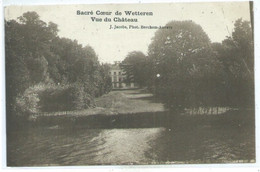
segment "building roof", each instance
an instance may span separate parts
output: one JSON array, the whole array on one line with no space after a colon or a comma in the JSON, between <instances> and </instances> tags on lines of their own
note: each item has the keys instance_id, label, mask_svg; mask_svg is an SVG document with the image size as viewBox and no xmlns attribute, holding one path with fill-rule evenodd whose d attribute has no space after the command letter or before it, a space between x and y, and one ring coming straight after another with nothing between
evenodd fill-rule
<instances>
[{"instance_id":1,"label":"building roof","mask_svg":"<svg viewBox=\"0 0 260 172\"><path fill-rule=\"evenodd\" d=\"M121 70L120 66L118 65L112 65L110 69L113 70Z\"/></svg>"},{"instance_id":2,"label":"building roof","mask_svg":"<svg viewBox=\"0 0 260 172\"><path fill-rule=\"evenodd\" d=\"M118 61L115 61L115 63L111 65L110 66L110 70L123 70L120 68L120 64L122 64Z\"/></svg>"}]
</instances>

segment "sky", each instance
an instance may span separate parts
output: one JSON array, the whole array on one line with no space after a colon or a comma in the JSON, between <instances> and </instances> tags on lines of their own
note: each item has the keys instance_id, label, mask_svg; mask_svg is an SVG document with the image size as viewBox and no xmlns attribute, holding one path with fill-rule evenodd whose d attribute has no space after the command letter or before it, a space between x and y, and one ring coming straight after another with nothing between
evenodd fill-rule
<instances>
[{"instance_id":1,"label":"sky","mask_svg":"<svg viewBox=\"0 0 260 172\"><path fill-rule=\"evenodd\" d=\"M170 3L148 4L127 4L85 5L60 5L38 6L9 6L5 7L5 20L16 19L25 12L30 11L38 12L40 19L46 22L52 21L58 25L59 32L59 36L77 40L82 46L90 45L98 55L100 62L108 63L112 63L115 61L122 61L130 51L141 51L147 55L148 47L156 30L157 29L109 29L111 24L120 26L125 25L128 27L129 25L162 26L173 20L191 20L200 25L207 34L212 42L220 42L226 38L226 36L230 36L234 28L234 23L238 18L242 18L244 20L250 20L249 3L247 2L204 2L198 3ZM90 17L99 17L104 19L106 17L112 18L117 17L137 18L138 22L134 23L128 22L93 22ZM116 16L113 14L117 11L123 12L126 11L153 12L153 16ZM84 11L93 11L94 15L77 15L77 10ZM108 12L112 12L112 14L107 16L96 15L96 10Z\"/></svg>"}]
</instances>

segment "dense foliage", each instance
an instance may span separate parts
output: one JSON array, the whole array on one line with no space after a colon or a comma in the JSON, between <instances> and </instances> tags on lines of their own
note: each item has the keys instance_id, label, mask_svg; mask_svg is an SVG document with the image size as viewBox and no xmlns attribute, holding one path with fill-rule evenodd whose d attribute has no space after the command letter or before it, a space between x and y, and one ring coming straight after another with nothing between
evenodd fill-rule
<instances>
[{"instance_id":1,"label":"dense foliage","mask_svg":"<svg viewBox=\"0 0 260 172\"><path fill-rule=\"evenodd\" d=\"M139 60L143 59L141 55L136 57L136 52L129 53L124 61L134 65L134 76L140 76L144 79L143 83L171 108L175 110L181 110L188 108L231 107L250 108L254 107L254 63L253 48L252 31L249 22L238 19L235 23L235 27L231 36L226 38L222 43L212 43L207 35L199 25L191 21L171 21L165 26L171 26L172 29L157 30L149 47L148 54L148 58L145 63ZM136 64L131 62L136 60Z\"/></svg>"},{"instance_id":2,"label":"dense foliage","mask_svg":"<svg viewBox=\"0 0 260 172\"><path fill-rule=\"evenodd\" d=\"M199 25L191 21L171 21L165 26L169 26L173 29L161 29L156 31L148 50L148 56L139 51L130 52L121 64L126 73L126 82L134 82L143 87L147 87L170 108L176 110L182 110L186 108L215 107L225 107L254 108L254 60L252 30L249 22L239 19L235 22L232 34L220 43L212 43L207 35ZM52 22L46 23L40 19L38 14L34 12L27 12L16 20L5 21L6 88L7 100L7 119L20 114L27 114L42 112L63 111L87 108L95 105L93 99L111 90L111 81L108 74L109 66L100 64L96 52L89 46L84 47L75 40L58 37L58 26Z\"/></svg>"},{"instance_id":3,"label":"dense foliage","mask_svg":"<svg viewBox=\"0 0 260 172\"><path fill-rule=\"evenodd\" d=\"M58 31L58 26L51 22L47 24L39 18L38 14L34 12L26 12L16 20L5 21L6 71L7 116L22 114L36 113L43 111L57 111L72 110L86 108L93 105L93 98L101 95L110 91L111 83L108 73L109 69L107 65L101 65L95 52L90 46L83 46L75 41L65 38L61 38L57 35Z\"/></svg>"},{"instance_id":4,"label":"dense foliage","mask_svg":"<svg viewBox=\"0 0 260 172\"><path fill-rule=\"evenodd\" d=\"M134 51L129 53L128 54L121 64L121 68L125 71L126 79L125 77L125 82L133 82L137 84L141 87L146 85L146 78L148 74L147 72L149 69L147 68L151 67L148 65L148 58L142 52L138 51Z\"/></svg>"},{"instance_id":5,"label":"dense foliage","mask_svg":"<svg viewBox=\"0 0 260 172\"><path fill-rule=\"evenodd\" d=\"M222 103L230 106L241 107L254 107L254 47L252 34L252 30L248 21L242 21L242 19L238 19L234 24L235 28L231 36L222 41L222 44L213 44L212 48L218 59L221 63L221 67L223 75L222 79L223 87Z\"/></svg>"}]
</instances>

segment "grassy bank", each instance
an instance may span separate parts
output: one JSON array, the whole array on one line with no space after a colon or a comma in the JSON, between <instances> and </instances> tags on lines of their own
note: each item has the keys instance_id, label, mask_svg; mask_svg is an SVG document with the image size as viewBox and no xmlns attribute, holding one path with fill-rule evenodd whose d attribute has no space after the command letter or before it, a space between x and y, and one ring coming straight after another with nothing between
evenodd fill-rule
<instances>
[{"instance_id":1,"label":"grassy bank","mask_svg":"<svg viewBox=\"0 0 260 172\"><path fill-rule=\"evenodd\" d=\"M165 127L170 129L191 130L195 127L202 126L206 129L214 127L221 128L234 128L247 127L254 128L254 110L228 110L218 115L206 114L193 115L182 113L184 114L176 114L176 112L165 109L162 103L158 102L158 100L154 98L152 94L145 92L145 90L125 90L121 91L113 91L95 100L96 107L94 108L77 111L71 111L39 114L31 117L34 126L44 126L53 127L53 126L65 128L138 128L161 127Z\"/></svg>"},{"instance_id":2,"label":"grassy bank","mask_svg":"<svg viewBox=\"0 0 260 172\"><path fill-rule=\"evenodd\" d=\"M32 123L36 128L41 126L45 127L68 128L146 128L163 127L168 128L175 131L182 130L187 130L191 131L197 128L203 128L207 130L212 128L231 129L237 129L250 128L250 134L254 129L254 111L234 110L236 111L229 111L219 115L201 115L197 116L183 115L173 114L175 113L170 111L162 112L147 112L126 114L102 115L75 116L71 115L67 116L63 115L57 116L40 116Z\"/></svg>"},{"instance_id":3,"label":"grassy bank","mask_svg":"<svg viewBox=\"0 0 260 172\"><path fill-rule=\"evenodd\" d=\"M66 111L39 113L32 116L31 115L31 119L35 118L39 116L74 116L74 117L78 116L101 115L107 115L128 114L148 112L161 112L165 111L163 104L154 100L153 99L153 95L149 93L145 93L144 90L124 90L122 91L113 91L96 99L95 102L96 107L87 109L70 111Z\"/></svg>"}]
</instances>

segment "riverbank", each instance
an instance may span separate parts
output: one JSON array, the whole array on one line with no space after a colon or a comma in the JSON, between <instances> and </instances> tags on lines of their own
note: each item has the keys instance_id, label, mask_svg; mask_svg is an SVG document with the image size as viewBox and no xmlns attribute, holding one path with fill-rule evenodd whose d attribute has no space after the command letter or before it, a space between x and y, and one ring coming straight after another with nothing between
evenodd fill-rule
<instances>
[{"instance_id":1,"label":"riverbank","mask_svg":"<svg viewBox=\"0 0 260 172\"><path fill-rule=\"evenodd\" d=\"M162 103L144 90L125 90L121 91L113 91L97 99L95 108L81 111L70 112L57 114L44 114L24 123L21 128L16 128L13 130L8 130L7 139L8 166L43 166L66 165L94 165L153 164L226 163L255 163L255 114L253 110L236 110L232 109L216 115L214 113L197 115L181 114L164 108Z\"/></svg>"},{"instance_id":2,"label":"riverbank","mask_svg":"<svg viewBox=\"0 0 260 172\"><path fill-rule=\"evenodd\" d=\"M109 93L100 97L95 100L96 107L87 109L71 111L51 112L41 113L35 114L30 118L34 118L40 116L72 116L76 117L80 116L99 115L110 115L125 114L129 114L149 112L162 112L166 111L163 104L155 99L151 93L149 93L142 89L137 89L133 90L122 90L112 91Z\"/></svg>"},{"instance_id":3,"label":"riverbank","mask_svg":"<svg viewBox=\"0 0 260 172\"><path fill-rule=\"evenodd\" d=\"M178 112L171 111L165 108L163 104L150 93L142 89L137 89L133 90L121 90L113 91L96 99L95 103L97 107L78 111L55 112L51 113L42 113L30 117L31 124L36 127L43 126L61 128L139 128L162 127L180 129L191 129L199 125L204 125L207 127L237 127L244 126L249 127L254 126L254 110L227 110L217 115L207 114L192 115L188 114L175 114Z\"/></svg>"},{"instance_id":4,"label":"riverbank","mask_svg":"<svg viewBox=\"0 0 260 172\"><path fill-rule=\"evenodd\" d=\"M8 133L8 165L13 166L43 166L66 165L100 165L159 164L179 164L223 163L255 163L255 134L254 111L233 110L219 115L201 115L197 116L181 115L176 118L174 113L169 111L161 112L148 112L131 114L75 116L43 116L21 129Z\"/></svg>"}]
</instances>

